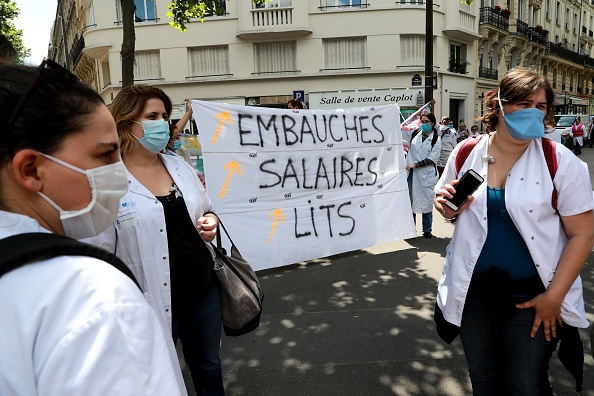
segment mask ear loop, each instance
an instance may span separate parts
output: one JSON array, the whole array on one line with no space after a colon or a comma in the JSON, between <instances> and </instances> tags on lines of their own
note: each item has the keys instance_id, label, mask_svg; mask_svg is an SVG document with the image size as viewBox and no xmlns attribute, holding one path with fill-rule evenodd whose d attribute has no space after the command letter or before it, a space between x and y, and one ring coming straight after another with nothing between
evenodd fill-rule
<instances>
[{"instance_id":1,"label":"mask ear loop","mask_svg":"<svg viewBox=\"0 0 594 396\"><path fill-rule=\"evenodd\" d=\"M497 94L498 101L502 114L502 115L505 119L505 116L502 103L500 97L500 89L499 87Z\"/></svg>"}]
</instances>

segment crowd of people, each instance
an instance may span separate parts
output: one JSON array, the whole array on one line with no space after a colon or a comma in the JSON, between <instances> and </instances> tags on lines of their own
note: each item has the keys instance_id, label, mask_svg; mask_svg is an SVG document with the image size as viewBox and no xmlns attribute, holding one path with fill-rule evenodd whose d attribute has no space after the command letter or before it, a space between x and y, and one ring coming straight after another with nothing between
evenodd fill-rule
<instances>
[{"instance_id":1,"label":"crowd of people","mask_svg":"<svg viewBox=\"0 0 594 396\"><path fill-rule=\"evenodd\" d=\"M191 105L180 123L171 125L172 102L163 90L146 84L122 88L108 108L98 94L57 63L47 59L37 68L0 61L0 132L4 138L0 144L0 238L36 233L61 235L104 248L104 259L88 255L65 255L57 250L32 263L22 262L7 269L0 267L0 395L187 395L174 343L180 339L196 390L201 395L224 395L221 361L221 289L213 269L214 254L209 244L217 235L219 220L195 169L178 154L180 130L191 115ZM544 132L551 119L555 92L541 75L528 69L512 69L485 98L484 134L460 121L458 131L446 115L438 121L433 113L421 114L419 130L402 132L411 145L405 161L413 217L421 213L423 237L432 238L433 209L456 224L437 290L436 319L439 334L449 342L458 335L463 345L474 395L552 395L548 377L549 360L558 343L575 336L575 329L587 327L580 272L594 245L594 200L587 166L565 147L547 142ZM486 180L456 211L445 204L455 193L460 177L472 169ZM303 101L291 100L288 109L305 109ZM463 161L457 161L466 144L472 144ZM126 274L110 265L123 262ZM579 138L579 119L573 137Z\"/></svg>"}]
</instances>

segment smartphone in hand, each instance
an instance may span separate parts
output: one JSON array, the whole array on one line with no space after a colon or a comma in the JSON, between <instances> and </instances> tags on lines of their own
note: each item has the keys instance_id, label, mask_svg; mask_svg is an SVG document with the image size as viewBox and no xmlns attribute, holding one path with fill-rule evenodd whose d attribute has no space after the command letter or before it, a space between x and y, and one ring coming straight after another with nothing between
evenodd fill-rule
<instances>
[{"instance_id":1,"label":"smartphone in hand","mask_svg":"<svg viewBox=\"0 0 594 396\"><path fill-rule=\"evenodd\" d=\"M454 187L456 189L456 193L454 195L451 199L445 198L446 201L444 203L453 210L456 211L466 202L468 195L472 195L484 180L477 172L470 168L462 177L459 181Z\"/></svg>"}]
</instances>

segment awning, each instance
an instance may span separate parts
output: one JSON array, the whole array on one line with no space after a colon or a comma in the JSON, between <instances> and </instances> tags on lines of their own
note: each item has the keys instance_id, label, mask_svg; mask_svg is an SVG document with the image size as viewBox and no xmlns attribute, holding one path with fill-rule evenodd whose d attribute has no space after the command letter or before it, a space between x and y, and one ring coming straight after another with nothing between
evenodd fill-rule
<instances>
[{"instance_id":1,"label":"awning","mask_svg":"<svg viewBox=\"0 0 594 396\"><path fill-rule=\"evenodd\" d=\"M590 102L588 98L583 98L579 97L569 96L569 99L571 99L571 104L576 105L589 105Z\"/></svg>"}]
</instances>

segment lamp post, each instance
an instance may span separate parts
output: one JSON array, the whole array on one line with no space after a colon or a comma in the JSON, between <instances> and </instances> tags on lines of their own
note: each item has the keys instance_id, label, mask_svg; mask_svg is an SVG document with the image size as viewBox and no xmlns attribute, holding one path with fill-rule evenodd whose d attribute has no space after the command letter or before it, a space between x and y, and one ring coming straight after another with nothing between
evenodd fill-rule
<instances>
[{"instance_id":1,"label":"lamp post","mask_svg":"<svg viewBox=\"0 0 594 396\"><path fill-rule=\"evenodd\" d=\"M430 102L433 98L433 44L432 40L433 34L433 0L425 0L426 8L426 26L425 67L425 103ZM435 113L435 108L431 110Z\"/></svg>"}]
</instances>

